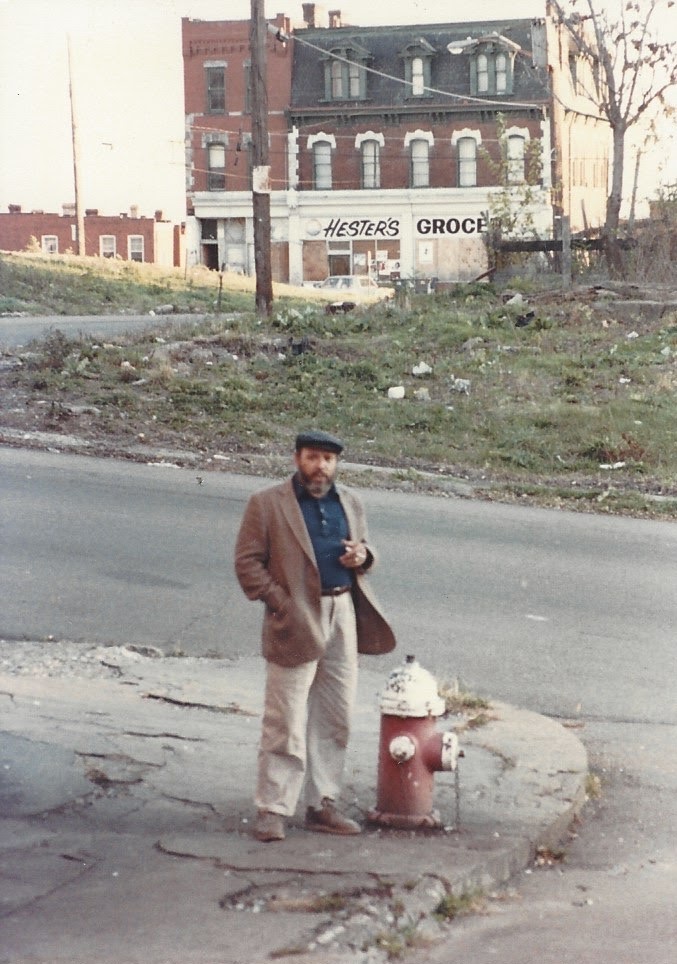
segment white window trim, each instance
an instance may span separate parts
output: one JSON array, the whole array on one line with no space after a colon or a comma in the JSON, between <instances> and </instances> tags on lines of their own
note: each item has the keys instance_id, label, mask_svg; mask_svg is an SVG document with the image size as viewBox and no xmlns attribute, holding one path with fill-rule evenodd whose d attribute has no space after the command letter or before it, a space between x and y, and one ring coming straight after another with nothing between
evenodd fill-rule
<instances>
[{"instance_id":1,"label":"white window trim","mask_svg":"<svg viewBox=\"0 0 677 964\"><path fill-rule=\"evenodd\" d=\"M329 139L322 138L315 141L312 147L313 183L313 189L324 191L332 190L333 183L332 145ZM318 164L319 152L317 149L321 146L324 148L328 148L328 152L325 165L321 168ZM327 175L326 179L318 177L318 173L322 170Z\"/></svg>"},{"instance_id":2,"label":"white window trim","mask_svg":"<svg viewBox=\"0 0 677 964\"><path fill-rule=\"evenodd\" d=\"M145 262L145 240L144 235L141 234L137 235L127 235L127 259L132 262L132 242L137 239L140 243L141 263Z\"/></svg>"},{"instance_id":3,"label":"white window trim","mask_svg":"<svg viewBox=\"0 0 677 964\"><path fill-rule=\"evenodd\" d=\"M384 136L371 131L364 134L357 135L356 140L356 148L362 153L361 162L361 178L362 188L366 190L377 190L381 188L381 151L384 146ZM373 157L373 179L373 184L367 184L368 157L365 148L368 145L375 145Z\"/></svg>"},{"instance_id":4,"label":"white window trim","mask_svg":"<svg viewBox=\"0 0 677 964\"><path fill-rule=\"evenodd\" d=\"M229 145L229 137L227 132L211 132L202 135L202 146L205 150L210 144L222 144L227 148Z\"/></svg>"},{"instance_id":5,"label":"white window trim","mask_svg":"<svg viewBox=\"0 0 677 964\"><path fill-rule=\"evenodd\" d=\"M466 128L459 131L455 131L452 136L451 142L452 148L456 148L458 141L465 138L469 138L474 140L479 148L482 142L481 132L477 129Z\"/></svg>"},{"instance_id":6,"label":"white window trim","mask_svg":"<svg viewBox=\"0 0 677 964\"><path fill-rule=\"evenodd\" d=\"M376 141L382 149L385 145L384 135L381 133L377 133L373 131L369 131L357 135L355 141L355 146L358 150L365 141Z\"/></svg>"},{"instance_id":7,"label":"white window trim","mask_svg":"<svg viewBox=\"0 0 677 964\"><path fill-rule=\"evenodd\" d=\"M413 137L409 142L409 147L410 157L409 161L410 167L410 187L413 189L426 189L430 187L430 154L432 138L424 137ZM415 157L415 146L425 142L426 148L423 157ZM420 183L417 183L417 175L421 173L425 174Z\"/></svg>"},{"instance_id":8,"label":"white window trim","mask_svg":"<svg viewBox=\"0 0 677 964\"><path fill-rule=\"evenodd\" d=\"M58 235L41 235L41 252L47 254L58 254L59 250ZM50 251L50 242L53 242L54 248Z\"/></svg>"},{"instance_id":9,"label":"white window trim","mask_svg":"<svg viewBox=\"0 0 677 964\"><path fill-rule=\"evenodd\" d=\"M459 138L456 144L457 158L457 165L458 187L465 189L477 188L478 143L473 136L468 136L463 138ZM461 144L466 142L474 144L474 151L471 157L463 157L461 154ZM472 176L470 180L466 181L468 169L472 172Z\"/></svg>"},{"instance_id":10,"label":"white window trim","mask_svg":"<svg viewBox=\"0 0 677 964\"><path fill-rule=\"evenodd\" d=\"M506 139L513 136L522 137L526 143L530 141L530 133L527 127L519 127L513 126L505 131L505 135Z\"/></svg>"},{"instance_id":11,"label":"white window trim","mask_svg":"<svg viewBox=\"0 0 677 964\"><path fill-rule=\"evenodd\" d=\"M333 149L336 149L336 140L334 134L327 134L323 132L318 132L317 134L309 135L307 143L307 149L311 149L318 142L328 142Z\"/></svg>"},{"instance_id":12,"label":"white window trim","mask_svg":"<svg viewBox=\"0 0 677 964\"><path fill-rule=\"evenodd\" d=\"M404 139L404 144L405 148L409 147L412 141L419 140L426 140L431 148L434 146L434 136L432 132L418 129L413 132L407 132Z\"/></svg>"},{"instance_id":13,"label":"white window trim","mask_svg":"<svg viewBox=\"0 0 677 964\"><path fill-rule=\"evenodd\" d=\"M111 257L113 258L117 257L117 241L115 235L109 234L99 236L99 257ZM112 254L104 254L104 239L112 239Z\"/></svg>"},{"instance_id":14,"label":"white window trim","mask_svg":"<svg viewBox=\"0 0 677 964\"><path fill-rule=\"evenodd\" d=\"M517 186L525 183L527 174L526 167L527 160L526 151L527 145L529 141L529 131L525 128L512 127L505 135L505 142L509 153L509 146L512 139L521 142L522 148L521 156L515 157L511 157L508 152L507 161L507 182L509 186ZM517 176L513 173L516 166L515 162L518 162L518 167Z\"/></svg>"}]
</instances>

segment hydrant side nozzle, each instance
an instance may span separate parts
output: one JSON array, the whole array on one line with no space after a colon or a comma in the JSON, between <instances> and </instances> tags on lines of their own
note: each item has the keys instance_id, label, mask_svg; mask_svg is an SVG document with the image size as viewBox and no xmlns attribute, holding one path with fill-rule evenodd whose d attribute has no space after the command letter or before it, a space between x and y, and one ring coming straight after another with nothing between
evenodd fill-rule
<instances>
[{"instance_id":1,"label":"hydrant side nozzle","mask_svg":"<svg viewBox=\"0 0 677 964\"><path fill-rule=\"evenodd\" d=\"M452 731L447 731L442 734L441 762L443 771L452 771L456 769L458 757L463 754L459 749L459 741L456 733Z\"/></svg>"},{"instance_id":2,"label":"hydrant side nozzle","mask_svg":"<svg viewBox=\"0 0 677 964\"><path fill-rule=\"evenodd\" d=\"M389 747L389 752L392 759L398 763L402 763L407 762L413 758L416 752L416 746L413 740L408 735L399 735L391 740Z\"/></svg>"}]
</instances>

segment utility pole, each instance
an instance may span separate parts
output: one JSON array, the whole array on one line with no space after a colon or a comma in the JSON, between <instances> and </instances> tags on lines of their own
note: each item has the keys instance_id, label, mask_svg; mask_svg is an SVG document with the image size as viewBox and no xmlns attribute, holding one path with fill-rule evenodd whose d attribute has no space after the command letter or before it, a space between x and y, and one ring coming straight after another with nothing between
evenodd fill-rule
<instances>
[{"instance_id":1,"label":"utility pole","mask_svg":"<svg viewBox=\"0 0 677 964\"><path fill-rule=\"evenodd\" d=\"M75 206L76 222L76 249L79 256L86 256L85 228L84 212L82 206L82 195L80 181L80 154L79 133L77 123L77 114L75 104L72 61L72 46L70 34L68 37L68 63L72 140Z\"/></svg>"},{"instance_id":2,"label":"utility pole","mask_svg":"<svg viewBox=\"0 0 677 964\"><path fill-rule=\"evenodd\" d=\"M252 140L253 181L252 188L256 285L256 310L259 315L271 315L273 301L271 257L270 177L268 134L268 116L266 56L267 24L264 15L264 0L251 0L250 45L251 62Z\"/></svg>"}]
</instances>

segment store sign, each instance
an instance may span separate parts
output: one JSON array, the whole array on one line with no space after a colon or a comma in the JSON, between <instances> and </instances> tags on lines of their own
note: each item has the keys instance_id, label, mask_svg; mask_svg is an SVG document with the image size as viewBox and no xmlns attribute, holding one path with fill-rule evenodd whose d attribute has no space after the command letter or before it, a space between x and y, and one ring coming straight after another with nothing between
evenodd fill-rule
<instances>
[{"instance_id":1,"label":"store sign","mask_svg":"<svg viewBox=\"0 0 677 964\"><path fill-rule=\"evenodd\" d=\"M400 236L400 219L395 217L381 218L343 218L339 217L323 222L315 220L309 222L306 228L309 237L319 237L329 240L338 240L342 239L351 240L396 238Z\"/></svg>"},{"instance_id":2,"label":"store sign","mask_svg":"<svg viewBox=\"0 0 677 964\"><path fill-rule=\"evenodd\" d=\"M416 230L419 235L439 237L441 236L472 235L485 232L487 227L487 219L481 216L460 218L456 217L444 218L440 217L430 218L419 218L416 223Z\"/></svg>"}]
</instances>

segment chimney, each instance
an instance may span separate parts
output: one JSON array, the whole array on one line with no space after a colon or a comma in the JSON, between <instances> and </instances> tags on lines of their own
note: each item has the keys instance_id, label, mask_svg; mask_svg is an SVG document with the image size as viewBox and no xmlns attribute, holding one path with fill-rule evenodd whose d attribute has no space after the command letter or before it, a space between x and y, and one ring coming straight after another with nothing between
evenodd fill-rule
<instances>
[{"instance_id":1,"label":"chimney","mask_svg":"<svg viewBox=\"0 0 677 964\"><path fill-rule=\"evenodd\" d=\"M131 205L130 208L130 214L131 218L136 219L138 219L139 213L138 215L139 208L138 210L138 205Z\"/></svg>"},{"instance_id":2,"label":"chimney","mask_svg":"<svg viewBox=\"0 0 677 964\"><path fill-rule=\"evenodd\" d=\"M75 216L76 212L76 204L72 202L62 203L62 216L67 217L71 217Z\"/></svg>"},{"instance_id":3,"label":"chimney","mask_svg":"<svg viewBox=\"0 0 677 964\"><path fill-rule=\"evenodd\" d=\"M17 204L9 204L8 208L9 214L19 214L23 211L21 205Z\"/></svg>"},{"instance_id":4,"label":"chimney","mask_svg":"<svg viewBox=\"0 0 677 964\"><path fill-rule=\"evenodd\" d=\"M303 18L305 25L309 28L317 28L326 27L328 22L326 8L313 2L302 3Z\"/></svg>"},{"instance_id":5,"label":"chimney","mask_svg":"<svg viewBox=\"0 0 677 964\"><path fill-rule=\"evenodd\" d=\"M329 25L330 29L340 28L342 25L341 11L337 9L329 11Z\"/></svg>"}]
</instances>

